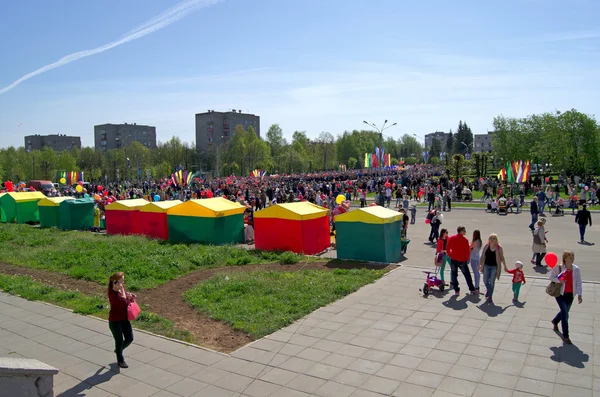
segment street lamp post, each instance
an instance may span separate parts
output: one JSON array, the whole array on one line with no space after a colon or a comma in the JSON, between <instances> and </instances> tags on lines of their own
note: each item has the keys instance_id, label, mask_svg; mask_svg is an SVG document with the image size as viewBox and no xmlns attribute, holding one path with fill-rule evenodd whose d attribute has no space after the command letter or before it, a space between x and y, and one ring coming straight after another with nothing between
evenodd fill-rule
<instances>
[{"instance_id":1,"label":"street lamp post","mask_svg":"<svg viewBox=\"0 0 600 397\"><path fill-rule=\"evenodd\" d=\"M473 143L467 144L465 142L461 141L461 143L464 147L465 145L465 154L467 154L469 150L469 147L473 145Z\"/></svg>"},{"instance_id":2,"label":"street lamp post","mask_svg":"<svg viewBox=\"0 0 600 397\"><path fill-rule=\"evenodd\" d=\"M379 134L379 146L380 150L379 161L380 165L383 161L383 156L382 158L383 153L381 152L382 146L382 137L383 131L387 129L397 125L397 123L394 123L390 125L386 126L388 120L385 120L381 128L378 128L374 123L370 123L364 120L363 119L363 123L368 125L371 127L375 128L375 129Z\"/></svg>"}]
</instances>

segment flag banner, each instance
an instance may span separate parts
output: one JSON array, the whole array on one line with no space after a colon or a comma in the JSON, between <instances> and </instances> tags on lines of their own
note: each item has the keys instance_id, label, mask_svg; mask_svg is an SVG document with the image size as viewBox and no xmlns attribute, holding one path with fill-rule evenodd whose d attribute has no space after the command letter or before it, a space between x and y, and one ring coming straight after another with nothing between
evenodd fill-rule
<instances>
[{"instance_id":1,"label":"flag banner","mask_svg":"<svg viewBox=\"0 0 600 397\"><path fill-rule=\"evenodd\" d=\"M506 180L507 176L507 173L506 168L502 168L499 172L497 176L498 179L501 180Z\"/></svg>"},{"instance_id":2,"label":"flag banner","mask_svg":"<svg viewBox=\"0 0 600 397\"><path fill-rule=\"evenodd\" d=\"M527 182L529 180L530 176L531 163L530 161L526 161L524 162L523 163L523 171L522 176L520 182L523 183Z\"/></svg>"},{"instance_id":3,"label":"flag banner","mask_svg":"<svg viewBox=\"0 0 600 397\"><path fill-rule=\"evenodd\" d=\"M515 179L514 172L512 165L510 162L507 162L506 165L506 178L509 184L510 183L514 183Z\"/></svg>"},{"instance_id":4,"label":"flag banner","mask_svg":"<svg viewBox=\"0 0 600 397\"><path fill-rule=\"evenodd\" d=\"M425 152L422 152L423 159L424 163L427 163L429 158L429 152L423 151Z\"/></svg>"}]
</instances>

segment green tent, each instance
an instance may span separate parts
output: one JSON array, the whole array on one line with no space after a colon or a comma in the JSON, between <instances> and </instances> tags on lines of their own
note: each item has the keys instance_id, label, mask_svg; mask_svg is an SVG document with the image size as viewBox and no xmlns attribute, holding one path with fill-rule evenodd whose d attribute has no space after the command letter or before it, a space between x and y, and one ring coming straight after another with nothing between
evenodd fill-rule
<instances>
[{"instance_id":1,"label":"green tent","mask_svg":"<svg viewBox=\"0 0 600 397\"><path fill-rule=\"evenodd\" d=\"M73 200L73 197L51 197L43 199L38 202L40 225L43 228L56 227L60 227L60 204L64 201L69 200Z\"/></svg>"},{"instance_id":2,"label":"green tent","mask_svg":"<svg viewBox=\"0 0 600 397\"><path fill-rule=\"evenodd\" d=\"M357 209L335 217L337 258L359 260L386 263L393 263L401 260L401 214L380 206Z\"/></svg>"},{"instance_id":3,"label":"green tent","mask_svg":"<svg viewBox=\"0 0 600 397\"><path fill-rule=\"evenodd\" d=\"M39 222L39 215L38 202L46 197L45 195L39 192L11 192L3 195L0 199L2 208L6 217L6 222L11 223L16 222L20 224L31 222L35 223Z\"/></svg>"},{"instance_id":4,"label":"green tent","mask_svg":"<svg viewBox=\"0 0 600 397\"><path fill-rule=\"evenodd\" d=\"M1 198L7 193L0 193L0 221L1 223L5 223L6 221L6 215L2 207L2 202Z\"/></svg>"},{"instance_id":5,"label":"green tent","mask_svg":"<svg viewBox=\"0 0 600 397\"><path fill-rule=\"evenodd\" d=\"M168 235L168 240L174 242L184 242L218 244L232 244L244 242L244 227L243 214L246 208L238 204L223 198L210 198L212 199L190 200L172 208L167 211Z\"/></svg>"},{"instance_id":6,"label":"green tent","mask_svg":"<svg viewBox=\"0 0 600 397\"><path fill-rule=\"evenodd\" d=\"M94 223L94 200L91 198L81 198L83 199L67 200L60 203L60 228L66 230L88 230L92 228Z\"/></svg>"}]
</instances>

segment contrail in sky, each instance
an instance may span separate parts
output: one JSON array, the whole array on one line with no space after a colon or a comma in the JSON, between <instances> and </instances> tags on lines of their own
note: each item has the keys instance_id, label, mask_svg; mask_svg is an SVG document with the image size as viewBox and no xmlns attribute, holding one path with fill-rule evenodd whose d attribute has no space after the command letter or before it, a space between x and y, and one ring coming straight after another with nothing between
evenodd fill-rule
<instances>
[{"instance_id":1,"label":"contrail in sky","mask_svg":"<svg viewBox=\"0 0 600 397\"><path fill-rule=\"evenodd\" d=\"M59 67L80 59L86 57L98 54L118 46L145 36L161 29L183 18L189 14L198 10L215 4L224 0L188 0L180 3L144 23L115 41L92 49L80 51L66 56L53 63L49 64L38 69L23 76L4 88L0 89L0 96L23 82L29 79L45 72Z\"/></svg>"}]
</instances>

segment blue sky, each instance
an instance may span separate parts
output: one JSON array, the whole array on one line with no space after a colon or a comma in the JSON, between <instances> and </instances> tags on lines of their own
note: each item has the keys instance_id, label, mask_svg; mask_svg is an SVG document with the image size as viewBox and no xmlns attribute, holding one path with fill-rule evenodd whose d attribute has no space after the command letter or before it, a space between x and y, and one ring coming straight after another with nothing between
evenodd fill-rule
<instances>
[{"instance_id":1,"label":"blue sky","mask_svg":"<svg viewBox=\"0 0 600 397\"><path fill-rule=\"evenodd\" d=\"M593 0L506 0L501 2L429 0L425 1L377 0L224 0L195 11L164 28L101 53L78 60L29 79L0 96L0 146L22 146L24 135L56 133L82 136L83 145L92 146L94 124L128 122L155 125L160 142L174 135L188 142L194 141L194 114L208 110L240 109L260 115L263 134L272 123L280 123L287 138L296 130L305 130L311 138L326 130L336 135L344 131L363 128L362 119L380 124L386 118L399 124L386 133L397 138L404 133L422 135L437 130L456 129L459 120L466 120L476 134L491 130L493 117L501 114L518 117L533 113L574 108L595 115L600 101L600 29L596 19L600 13L600 2ZM3 0L0 5L0 90L28 73L75 52L95 48L114 41L180 2L175 0L82 1L78 0Z\"/></svg>"}]
</instances>

